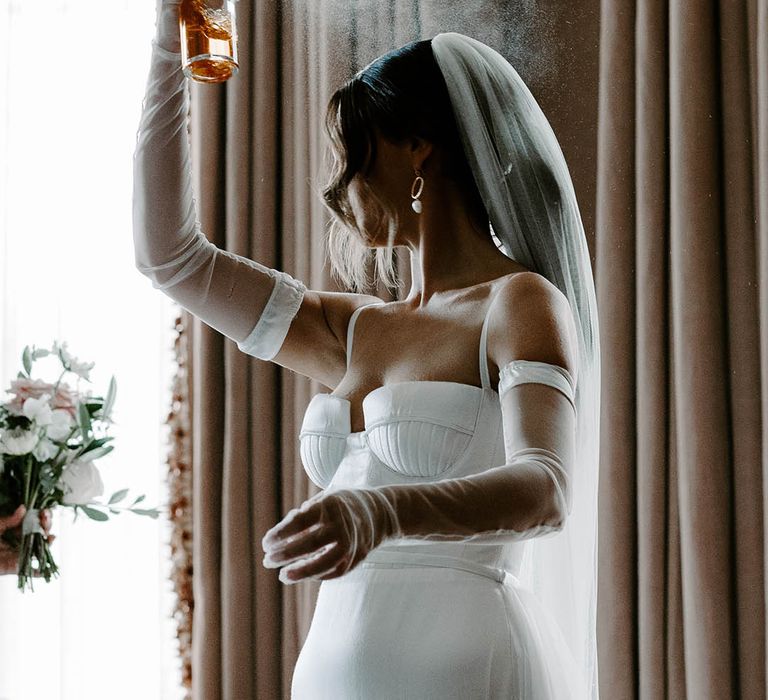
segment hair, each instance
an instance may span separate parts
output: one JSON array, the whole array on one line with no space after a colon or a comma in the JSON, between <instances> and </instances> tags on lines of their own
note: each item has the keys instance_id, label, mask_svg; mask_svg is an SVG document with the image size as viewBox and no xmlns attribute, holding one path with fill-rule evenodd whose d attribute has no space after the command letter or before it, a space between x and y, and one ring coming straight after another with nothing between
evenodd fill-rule
<instances>
[{"instance_id":1,"label":"hair","mask_svg":"<svg viewBox=\"0 0 768 700\"><path fill-rule=\"evenodd\" d=\"M388 288L397 288L392 240L398 224L396 212L386 206L366 181L376 161L376 134L397 145L417 136L429 142L441 153L444 175L455 182L463 194L471 217L482 230L488 229L488 215L464 152L445 81L433 54L430 39L413 42L380 56L357 73L332 94L325 114L325 126L332 158L328 182L321 192L322 199L332 215L327 234L327 245L332 275L346 287L358 292L369 288L368 263L375 258L376 277ZM389 234L387 247L373 249L366 247L360 239L360 232L348 199L347 187L358 172L364 190L377 209L376 215L386 223Z\"/></svg>"}]
</instances>

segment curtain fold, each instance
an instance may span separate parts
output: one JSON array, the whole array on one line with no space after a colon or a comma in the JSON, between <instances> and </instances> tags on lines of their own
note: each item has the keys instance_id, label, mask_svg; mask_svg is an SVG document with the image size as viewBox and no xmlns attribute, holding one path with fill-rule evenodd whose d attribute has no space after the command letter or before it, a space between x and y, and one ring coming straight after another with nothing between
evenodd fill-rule
<instances>
[{"instance_id":1,"label":"curtain fold","mask_svg":"<svg viewBox=\"0 0 768 700\"><path fill-rule=\"evenodd\" d=\"M763 517L765 447L761 402L765 405L765 295L765 234L766 150L766 2L728 3L687 0L670 4L653 0L604 0L601 9L601 49L597 209L597 285L603 337L603 443L601 447L601 559L599 635L601 689L612 698L765 698L765 544Z\"/></svg>"}]
</instances>

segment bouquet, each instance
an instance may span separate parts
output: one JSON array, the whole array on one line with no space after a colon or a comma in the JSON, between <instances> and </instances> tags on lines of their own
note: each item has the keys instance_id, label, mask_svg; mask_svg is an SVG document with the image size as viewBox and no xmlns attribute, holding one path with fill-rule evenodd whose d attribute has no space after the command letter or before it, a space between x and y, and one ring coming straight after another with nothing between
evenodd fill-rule
<instances>
[{"instance_id":1,"label":"bouquet","mask_svg":"<svg viewBox=\"0 0 768 700\"><path fill-rule=\"evenodd\" d=\"M27 508L20 535L12 529L2 533L5 544L19 551L18 587L23 592L27 586L33 591L33 576L43 577L47 583L58 574L40 518L40 511L60 506L73 508L76 521L79 510L95 521L109 521L108 512L116 515L124 510L157 519L159 510L135 507L146 498L141 494L127 507L118 506L128 495L128 489L122 489L112 494L106 504L92 500L103 495L104 487L96 461L113 450L109 428L114 422L111 417L116 395L116 382L113 375L105 396L94 396L90 390L80 391L80 380L90 383L89 374L95 364L83 362L69 352L66 344L54 341L52 349L25 346L22 356L23 369L5 392L13 397L0 405L0 516L12 513L22 504ZM57 357L62 370L55 384L32 377L34 361L47 356ZM76 386L72 387L63 380L67 374L76 376Z\"/></svg>"}]
</instances>

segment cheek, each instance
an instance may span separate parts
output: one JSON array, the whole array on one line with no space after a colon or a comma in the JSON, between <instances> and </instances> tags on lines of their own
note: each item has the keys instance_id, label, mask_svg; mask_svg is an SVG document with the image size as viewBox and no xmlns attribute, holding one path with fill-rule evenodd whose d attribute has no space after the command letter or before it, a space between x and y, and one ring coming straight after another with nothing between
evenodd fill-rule
<instances>
[{"instance_id":1,"label":"cheek","mask_svg":"<svg viewBox=\"0 0 768 700\"><path fill-rule=\"evenodd\" d=\"M390 191L393 187L393 183L381 177L377 179L372 178L369 185L363 184L356 176L349 184L347 193L351 207L358 225L360 235L366 244L375 246L386 245L389 235L389 227L395 227L395 222L403 215L399 212L394 213L387 210L386 206L392 206L392 197ZM369 188L376 187L377 196L382 198L381 203ZM406 197L406 205L410 210L410 198Z\"/></svg>"},{"instance_id":2,"label":"cheek","mask_svg":"<svg viewBox=\"0 0 768 700\"><path fill-rule=\"evenodd\" d=\"M349 184L347 193L348 199L358 227L361 233L366 230L367 209L365 201L364 190L354 181Z\"/></svg>"},{"instance_id":3,"label":"cheek","mask_svg":"<svg viewBox=\"0 0 768 700\"><path fill-rule=\"evenodd\" d=\"M348 198L358 226L360 234L367 240L375 239L379 223L379 208L378 203L367 188L358 181L354 180L350 184L348 190Z\"/></svg>"},{"instance_id":4,"label":"cheek","mask_svg":"<svg viewBox=\"0 0 768 700\"><path fill-rule=\"evenodd\" d=\"M362 188L356 178L349 183L347 190L347 195L350 205L355 216L359 220L361 215L364 210L364 205Z\"/></svg>"}]
</instances>

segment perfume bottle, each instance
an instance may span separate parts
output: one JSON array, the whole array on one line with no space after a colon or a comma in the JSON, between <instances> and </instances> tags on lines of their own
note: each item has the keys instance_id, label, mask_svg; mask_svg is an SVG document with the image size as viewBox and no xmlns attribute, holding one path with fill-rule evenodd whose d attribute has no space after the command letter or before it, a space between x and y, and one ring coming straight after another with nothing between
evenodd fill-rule
<instances>
[{"instance_id":1,"label":"perfume bottle","mask_svg":"<svg viewBox=\"0 0 768 700\"><path fill-rule=\"evenodd\" d=\"M179 11L182 69L187 77L200 82L213 83L222 82L235 75L238 69L235 0L182 0Z\"/></svg>"}]
</instances>

